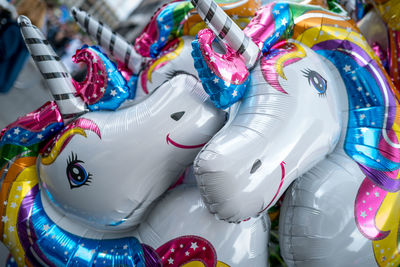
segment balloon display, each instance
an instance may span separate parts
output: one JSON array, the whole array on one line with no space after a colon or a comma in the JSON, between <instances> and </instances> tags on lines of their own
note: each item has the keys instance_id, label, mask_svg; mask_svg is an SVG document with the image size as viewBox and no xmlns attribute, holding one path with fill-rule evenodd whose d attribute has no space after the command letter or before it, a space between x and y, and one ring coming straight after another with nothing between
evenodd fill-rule
<instances>
[{"instance_id":1,"label":"balloon display","mask_svg":"<svg viewBox=\"0 0 400 267\"><path fill-rule=\"evenodd\" d=\"M218 266L268 266L268 248L270 233L277 240L277 219L279 215L279 244L270 248L278 261L280 251L287 266L396 266L400 264L398 248L400 184L399 104L395 87L384 68L396 82L394 57L399 39L394 24L397 14L388 9L396 5L391 1L375 1L375 8L388 24L390 37L368 44L373 39L381 39L377 29L387 27L383 22L368 30L375 17L365 13L367 5L362 1L313 1L306 5L302 1L262 3L256 0L193 0L168 2L158 10L133 45L82 10L71 9L72 16L102 47L84 46L76 52L73 62L87 64L87 76L81 83L73 80L41 32L23 15L19 19L22 35L55 100L9 124L0 134L0 239L7 248L7 264L18 266ZM392 49L386 62L385 45ZM277 204L271 211L272 227L267 211ZM346 13L358 22L361 31ZM368 31L367 39L361 34ZM333 12L323 9L327 5Z\"/></svg>"},{"instance_id":2,"label":"balloon display","mask_svg":"<svg viewBox=\"0 0 400 267\"><path fill-rule=\"evenodd\" d=\"M350 19L314 6L306 6L293 3L275 2L261 8L243 32L260 48L262 54L253 69L248 69L251 82L242 99L235 106L235 111L228 122L199 153L194 163L194 169L199 189L209 210L223 220L237 222L260 214L277 202L292 182L281 210L280 237L282 255L289 266L344 266L351 265L374 266L398 265L400 257L397 251L399 181L397 176L399 168L398 116L399 106L394 87L375 53ZM218 24L228 18L213 19L212 4L206 7L203 1L201 6L214 35L208 30L199 33L197 41L201 50L197 60L206 62L197 68L204 85L214 90L210 95L219 93L220 88L212 85L212 80L205 78L203 66L207 66L212 73L219 74L212 68L225 69L223 64L212 65L213 61L206 52L210 40L221 34L223 25ZM219 79L224 80L235 72L231 70L225 77L220 74ZM236 53L237 60L241 60L241 54Z\"/></svg>"}]
</instances>

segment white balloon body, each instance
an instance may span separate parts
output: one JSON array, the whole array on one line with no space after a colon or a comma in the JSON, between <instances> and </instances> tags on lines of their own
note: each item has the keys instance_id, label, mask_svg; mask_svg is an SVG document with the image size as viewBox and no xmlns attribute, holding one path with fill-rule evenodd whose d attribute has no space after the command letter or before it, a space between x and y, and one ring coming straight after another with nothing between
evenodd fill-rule
<instances>
[{"instance_id":1,"label":"white balloon body","mask_svg":"<svg viewBox=\"0 0 400 267\"><path fill-rule=\"evenodd\" d=\"M337 150L297 180L293 184L287 191L281 209L281 214L279 224L279 238L282 255L288 266L338 266L377 266L374 255L372 241L367 239L358 229L354 218L356 195L365 176L361 171L358 165L347 156L341 148Z\"/></svg>"},{"instance_id":2,"label":"white balloon body","mask_svg":"<svg viewBox=\"0 0 400 267\"><path fill-rule=\"evenodd\" d=\"M197 182L203 198L210 211L215 214L221 219L231 221L239 221L256 216L268 207L273 206L291 183L334 149L339 139L342 122L339 103L346 95L340 96L340 91L330 88L325 97L321 97L316 90L300 70L309 69L316 71L326 80L328 85L332 87L339 81L338 87L342 86L340 77L334 66L325 62L323 58L318 56L310 49L302 45L307 54L307 57L284 68L284 73L288 80L279 80L287 94L278 91L265 81L259 62L251 72L251 86L241 102L236 114L230 114L235 117L221 130L217 133L198 155L194 163L194 168Z\"/></svg>"},{"instance_id":3,"label":"white balloon body","mask_svg":"<svg viewBox=\"0 0 400 267\"><path fill-rule=\"evenodd\" d=\"M92 227L103 229L113 229L130 228L140 223L149 206L174 183L187 166L191 164L202 144L206 143L222 126L225 120L225 113L215 108L212 104L207 102L207 96L196 79L187 75L179 75L168 81L143 102L131 107L111 112L93 112L85 114L81 118L89 119L97 125L101 134L101 139L93 131L86 131L87 137L76 134L51 165L39 164L39 176L42 190L46 192L47 200L58 207L68 216L75 218ZM90 185L71 189L66 172L66 168L72 156L83 162L81 164L92 177ZM173 114L180 114L179 118L173 118Z\"/></svg>"},{"instance_id":4,"label":"white balloon body","mask_svg":"<svg viewBox=\"0 0 400 267\"><path fill-rule=\"evenodd\" d=\"M140 226L137 231L142 242L155 248L157 248L169 241L180 236L200 236L210 242L215 249L218 260L230 266L267 266L268 262L269 219L267 214L239 224L230 223L219 220L213 215L209 213L196 187L189 185L181 185L167 193L154 207L148 217ZM186 252L179 252L179 247L173 251L177 254ZM174 252L171 254L171 258L174 259ZM187 253L194 251L189 248Z\"/></svg>"}]
</instances>

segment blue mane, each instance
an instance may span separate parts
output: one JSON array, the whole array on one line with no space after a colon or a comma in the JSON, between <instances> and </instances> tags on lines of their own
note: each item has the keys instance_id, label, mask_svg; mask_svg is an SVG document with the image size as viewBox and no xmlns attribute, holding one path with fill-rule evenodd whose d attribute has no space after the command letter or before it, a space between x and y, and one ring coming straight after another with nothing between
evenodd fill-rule
<instances>
[{"instance_id":1,"label":"blue mane","mask_svg":"<svg viewBox=\"0 0 400 267\"><path fill-rule=\"evenodd\" d=\"M379 186L388 191L396 191L400 189L400 181L389 178L387 172L397 171L400 167L400 163L390 159L396 158L399 153L398 149L394 148L387 150L382 148L383 138L383 131L393 131L392 127L396 113L396 98L394 93L382 70L374 60L370 58L366 52L357 47L357 48L347 50L343 49L331 50L316 50L316 52L331 61L337 68L346 86L349 104L347 130L344 147L345 152L354 160L358 163L365 174ZM397 143L397 137L395 141L391 138L392 142ZM353 53L357 50L357 58ZM353 44L347 44L350 46L356 46ZM387 94L386 100L385 93Z\"/></svg>"}]
</instances>

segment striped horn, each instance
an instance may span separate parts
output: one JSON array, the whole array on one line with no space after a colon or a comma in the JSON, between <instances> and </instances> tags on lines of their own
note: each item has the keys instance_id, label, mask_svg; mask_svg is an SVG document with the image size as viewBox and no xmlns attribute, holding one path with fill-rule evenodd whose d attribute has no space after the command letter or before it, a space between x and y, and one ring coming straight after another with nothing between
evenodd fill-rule
<instances>
[{"instance_id":1,"label":"striped horn","mask_svg":"<svg viewBox=\"0 0 400 267\"><path fill-rule=\"evenodd\" d=\"M257 60L260 51L257 45L247 36L244 33L226 13L212 0L190 0L195 7L200 16L204 21L210 28L219 38L225 42L233 49L244 57L248 68L252 68L255 64Z\"/></svg>"},{"instance_id":2,"label":"striped horn","mask_svg":"<svg viewBox=\"0 0 400 267\"><path fill-rule=\"evenodd\" d=\"M71 75L69 74L57 55L41 32L36 26L32 25L31 21L26 16L19 16L18 21L23 38L30 53L36 65L42 74L47 83L56 102L64 118L71 118L83 113L87 110L83 101L80 97L76 95L76 91L72 81Z\"/></svg>"},{"instance_id":3,"label":"striped horn","mask_svg":"<svg viewBox=\"0 0 400 267\"><path fill-rule=\"evenodd\" d=\"M80 27L86 31L91 37L95 39L100 46L110 55L120 62L125 64L134 74L138 74L145 62L145 58L136 52L132 45L125 41L121 36L114 32L107 26L93 18L86 12L73 7L71 10L72 15Z\"/></svg>"}]
</instances>

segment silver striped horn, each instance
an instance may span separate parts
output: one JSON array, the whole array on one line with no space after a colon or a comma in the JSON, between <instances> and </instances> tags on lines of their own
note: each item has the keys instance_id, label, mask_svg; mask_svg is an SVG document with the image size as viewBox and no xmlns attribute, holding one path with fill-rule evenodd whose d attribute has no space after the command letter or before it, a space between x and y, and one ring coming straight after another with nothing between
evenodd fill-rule
<instances>
[{"instance_id":1,"label":"silver striped horn","mask_svg":"<svg viewBox=\"0 0 400 267\"><path fill-rule=\"evenodd\" d=\"M60 60L59 56L57 55L41 32L36 26L32 25L31 21L26 16L19 16L18 21L23 38L30 53L36 65L42 74L47 83L56 102L64 118L71 118L86 111L85 103L83 101L79 96L76 96L76 91L72 82L72 78Z\"/></svg>"},{"instance_id":2,"label":"silver striped horn","mask_svg":"<svg viewBox=\"0 0 400 267\"><path fill-rule=\"evenodd\" d=\"M71 10L72 15L80 27L86 31L91 37L95 39L100 46L110 55L120 62L125 64L133 73L138 74L145 62L145 58L136 52L132 45L125 41L121 36L114 32L107 26L93 18L86 12L73 7Z\"/></svg>"},{"instance_id":3,"label":"silver striped horn","mask_svg":"<svg viewBox=\"0 0 400 267\"><path fill-rule=\"evenodd\" d=\"M247 67L251 68L255 65L260 51L257 45L247 36L244 33L230 17L224 12L222 8L217 5L213 0L191 0L191 2L195 7L200 16L204 21L210 28L222 41L226 42L229 46L240 54L245 58Z\"/></svg>"}]
</instances>

